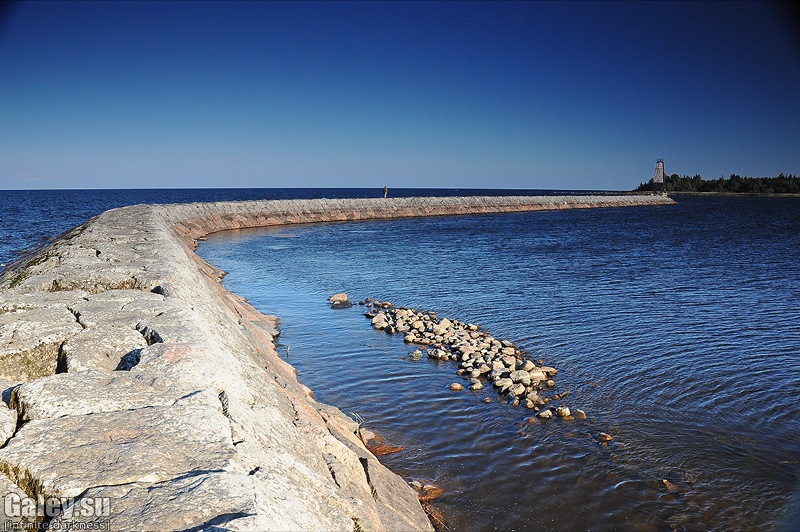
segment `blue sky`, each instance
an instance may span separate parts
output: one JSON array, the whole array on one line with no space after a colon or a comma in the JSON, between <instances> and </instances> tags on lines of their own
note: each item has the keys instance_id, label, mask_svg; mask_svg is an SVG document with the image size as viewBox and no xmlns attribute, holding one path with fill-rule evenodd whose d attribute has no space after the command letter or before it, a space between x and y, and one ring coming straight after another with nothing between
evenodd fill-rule
<instances>
[{"instance_id":1,"label":"blue sky","mask_svg":"<svg viewBox=\"0 0 800 532\"><path fill-rule=\"evenodd\" d=\"M0 188L305 187L446 187L469 188L631 189L652 176L656 158L665 158L667 172L715 178L733 173L758 177L800 172L800 40L783 12L768 3L578 2L331 2L313 3L19 2L4 12L0 25Z\"/></svg>"}]
</instances>

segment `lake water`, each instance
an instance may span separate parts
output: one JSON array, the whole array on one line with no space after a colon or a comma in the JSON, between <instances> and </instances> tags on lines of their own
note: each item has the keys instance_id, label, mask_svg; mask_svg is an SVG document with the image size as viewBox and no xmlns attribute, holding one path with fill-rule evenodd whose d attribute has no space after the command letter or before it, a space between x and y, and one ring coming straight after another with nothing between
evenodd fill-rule
<instances>
[{"instance_id":1,"label":"lake water","mask_svg":"<svg viewBox=\"0 0 800 532\"><path fill-rule=\"evenodd\" d=\"M300 370L299 379L315 390L317 398L358 416L403 450L381 460L404 477L435 483L446 490L435 502L451 530L747 530L796 529L800 521L786 522L787 511L797 507L800 493L800 198L677 197L679 206L524 213L327 224L222 233L201 244L199 254L229 273L224 284L265 312L281 317L280 353ZM452 392L446 386L461 381L452 362L410 361L411 345L371 328L360 307L333 311L324 302L331 294L344 290L354 299L374 297L479 324L558 369L556 390L569 392L563 403L586 411L588 420L527 423L531 410L506 404L491 390ZM328 197L376 197L381 190L193 189L188 190L0 191L0 265L13 261L21 252L110 208L137 203ZM391 191L392 195L454 195L477 191ZM615 439L605 448L592 436L603 430Z\"/></svg>"},{"instance_id":2,"label":"lake water","mask_svg":"<svg viewBox=\"0 0 800 532\"><path fill-rule=\"evenodd\" d=\"M800 474L800 198L680 197L678 206L523 213L326 224L220 233L199 246L200 255L229 273L223 282L258 308L281 317L281 352L299 371L299 379L314 390L318 399L359 417L403 451L381 459L403 477L433 483L446 490L436 503L451 530L739 530L787 528L787 510L796 507ZM371 297L438 312L439 316L476 323L559 369L555 389L569 392L562 403L587 411L588 420L526 423L533 411L508 405L488 386L480 391L450 392L448 384L461 381L452 362L412 361L403 338L372 330L362 307L331 311L324 300L342 290L356 300ZM602 431L615 437L605 448L592 436Z\"/></svg>"}]
</instances>

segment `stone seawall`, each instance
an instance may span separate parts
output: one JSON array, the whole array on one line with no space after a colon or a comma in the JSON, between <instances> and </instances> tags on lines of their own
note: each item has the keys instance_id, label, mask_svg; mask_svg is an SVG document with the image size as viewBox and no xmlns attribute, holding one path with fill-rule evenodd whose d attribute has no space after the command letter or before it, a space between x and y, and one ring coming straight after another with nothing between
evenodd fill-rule
<instances>
[{"instance_id":1,"label":"stone seawall","mask_svg":"<svg viewBox=\"0 0 800 532\"><path fill-rule=\"evenodd\" d=\"M109 522L112 530L196 530L212 527L240 530L427 530L431 527L414 493L401 478L382 466L358 439L355 422L335 408L315 401L309 389L298 382L293 368L278 357L272 341L277 334L276 318L264 315L220 284L221 272L192 253L199 237L221 230L300 223L571 208L635 206L674 203L667 198L650 196L568 196L560 197L497 197L263 201L132 206L108 211L65 234L21 263L10 266L0 277L0 380L8 408L0 406L0 497L24 503L4 507L0 521ZM24 502L39 497L63 497L64 513L56 516L26 515Z\"/></svg>"}]
</instances>

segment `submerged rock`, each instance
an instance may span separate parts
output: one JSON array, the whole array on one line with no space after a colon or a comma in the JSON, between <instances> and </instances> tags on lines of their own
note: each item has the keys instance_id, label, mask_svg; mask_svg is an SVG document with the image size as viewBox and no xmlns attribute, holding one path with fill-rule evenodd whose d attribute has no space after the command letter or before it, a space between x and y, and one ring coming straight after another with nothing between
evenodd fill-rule
<instances>
[{"instance_id":1,"label":"submerged rock","mask_svg":"<svg viewBox=\"0 0 800 532\"><path fill-rule=\"evenodd\" d=\"M602 432L600 432L595 436L598 441L605 443L609 442L613 440L612 436L606 433Z\"/></svg>"}]
</instances>

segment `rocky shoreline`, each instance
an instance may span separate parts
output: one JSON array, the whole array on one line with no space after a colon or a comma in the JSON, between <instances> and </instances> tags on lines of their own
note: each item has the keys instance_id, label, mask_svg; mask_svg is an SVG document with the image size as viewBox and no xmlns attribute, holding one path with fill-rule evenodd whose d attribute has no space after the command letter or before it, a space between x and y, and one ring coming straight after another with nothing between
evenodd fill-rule
<instances>
[{"instance_id":1,"label":"rocky shoreline","mask_svg":"<svg viewBox=\"0 0 800 532\"><path fill-rule=\"evenodd\" d=\"M18 503L0 516L4 527L35 523L51 526L100 525L115 530L169 529L296 530L431 530L417 493L376 459L359 438L357 423L333 407L315 401L310 390L297 381L296 371L276 354L277 318L262 314L219 283L223 273L194 254L199 239L216 231L287 224L532 210L672 204L667 198L632 196L567 196L563 197L419 198L232 202L133 206L107 211L4 270L0 276L0 375L6 407L0 404L0 496Z\"/></svg>"}]
</instances>

